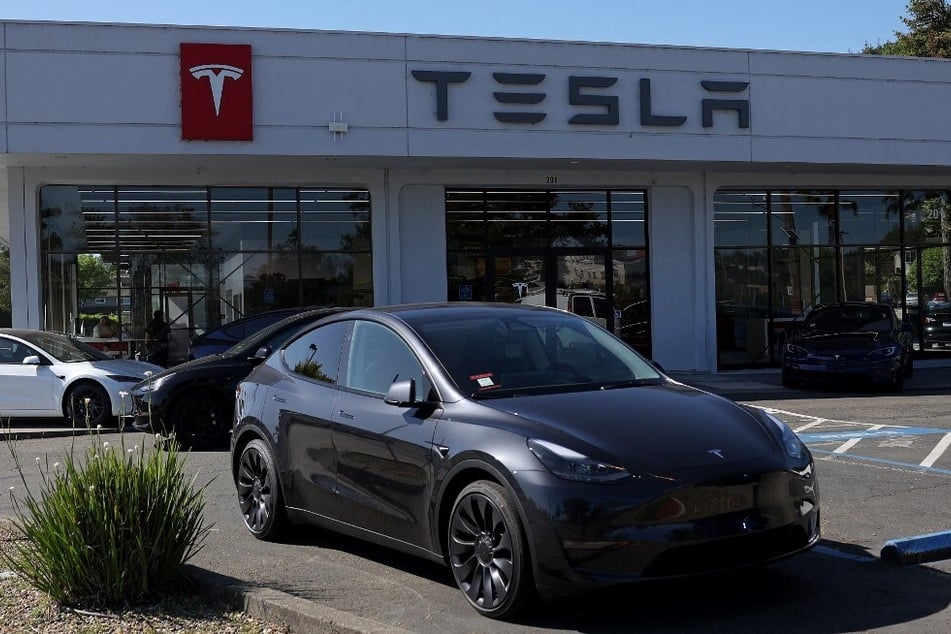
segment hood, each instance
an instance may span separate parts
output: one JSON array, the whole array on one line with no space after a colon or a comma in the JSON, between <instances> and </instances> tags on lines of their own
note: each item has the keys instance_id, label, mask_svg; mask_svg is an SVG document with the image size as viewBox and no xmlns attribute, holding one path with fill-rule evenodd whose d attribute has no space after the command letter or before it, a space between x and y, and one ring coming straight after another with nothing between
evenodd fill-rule
<instances>
[{"instance_id":1,"label":"hood","mask_svg":"<svg viewBox=\"0 0 951 634\"><path fill-rule=\"evenodd\" d=\"M160 366L146 362L128 359L110 359L108 360L101 360L93 362L96 368L107 372L111 374L127 376L133 376L141 378L145 378L145 372L150 371L157 374L165 369Z\"/></svg>"},{"instance_id":2,"label":"hood","mask_svg":"<svg viewBox=\"0 0 951 634\"><path fill-rule=\"evenodd\" d=\"M778 449L768 431L751 413L730 400L675 383L671 384L483 400L480 404L532 421L580 440L601 452L597 456L614 455L620 465L633 469L662 473L675 469L716 466L759 458L776 453Z\"/></svg>"},{"instance_id":3,"label":"hood","mask_svg":"<svg viewBox=\"0 0 951 634\"><path fill-rule=\"evenodd\" d=\"M157 370L151 378L155 380L174 373L179 373L183 371L196 369L200 370L202 366L217 362L222 358L223 354L214 354L166 368L159 366L155 366Z\"/></svg>"},{"instance_id":4,"label":"hood","mask_svg":"<svg viewBox=\"0 0 951 634\"><path fill-rule=\"evenodd\" d=\"M888 331L843 331L841 332L825 332L803 333L791 339L791 343L805 347L817 352L846 352L850 351L863 352L895 343L895 339Z\"/></svg>"}]
</instances>

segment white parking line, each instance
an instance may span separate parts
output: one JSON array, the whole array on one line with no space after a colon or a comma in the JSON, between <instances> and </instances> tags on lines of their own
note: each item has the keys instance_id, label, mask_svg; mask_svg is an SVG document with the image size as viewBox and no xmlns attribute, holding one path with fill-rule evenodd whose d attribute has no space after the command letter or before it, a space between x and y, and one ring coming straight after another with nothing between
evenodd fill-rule
<instances>
[{"instance_id":1,"label":"white parking line","mask_svg":"<svg viewBox=\"0 0 951 634\"><path fill-rule=\"evenodd\" d=\"M920 464L920 466L927 467L932 467L935 463L951 445L951 432L943 436L936 446L926 458Z\"/></svg>"},{"instance_id":2,"label":"white parking line","mask_svg":"<svg viewBox=\"0 0 951 634\"><path fill-rule=\"evenodd\" d=\"M834 450L833 453L838 454L846 453L850 449L860 442L861 438L852 438ZM884 425L875 425L870 427L865 431L876 431L881 429L885 427Z\"/></svg>"}]
</instances>

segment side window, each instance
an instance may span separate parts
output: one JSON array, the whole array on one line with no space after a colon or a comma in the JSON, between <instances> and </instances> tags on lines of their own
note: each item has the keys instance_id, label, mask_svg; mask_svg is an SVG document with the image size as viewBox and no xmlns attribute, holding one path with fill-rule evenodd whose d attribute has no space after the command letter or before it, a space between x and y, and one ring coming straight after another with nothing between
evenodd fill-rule
<instances>
[{"instance_id":1,"label":"side window","mask_svg":"<svg viewBox=\"0 0 951 634\"><path fill-rule=\"evenodd\" d=\"M26 357L35 353L30 349L15 341L2 338L0 338L0 364L21 364Z\"/></svg>"},{"instance_id":2,"label":"side window","mask_svg":"<svg viewBox=\"0 0 951 634\"><path fill-rule=\"evenodd\" d=\"M358 320L354 326L347 367L345 386L379 395L383 395L391 384L398 380L415 379L417 395L424 397L430 393L431 384L424 374L420 363L404 341L395 333L384 326L373 322Z\"/></svg>"},{"instance_id":3,"label":"side window","mask_svg":"<svg viewBox=\"0 0 951 634\"><path fill-rule=\"evenodd\" d=\"M347 322L336 322L312 330L295 340L282 351L283 361L292 372L315 380L336 384L338 379L338 369L340 354L347 327Z\"/></svg>"}]
</instances>

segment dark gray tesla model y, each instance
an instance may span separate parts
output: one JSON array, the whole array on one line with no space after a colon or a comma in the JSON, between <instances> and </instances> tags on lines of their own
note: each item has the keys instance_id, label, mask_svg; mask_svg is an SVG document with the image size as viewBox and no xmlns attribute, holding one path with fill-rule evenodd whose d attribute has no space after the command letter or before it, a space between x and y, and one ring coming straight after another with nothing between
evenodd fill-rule
<instances>
[{"instance_id":1,"label":"dark gray tesla model y","mask_svg":"<svg viewBox=\"0 0 951 634\"><path fill-rule=\"evenodd\" d=\"M323 318L281 346L238 386L231 466L246 527L259 539L276 539L289 521L333 529L446 563L465 597L480 614L509 619L535 592L545 599L603 585L729 569L779 559L808 549L819 540L819 493L811 454L790 429L768 413L677 383L598 325L560 310L520 305L461 303L360 309Z\"/></svg>"}]
</instances>

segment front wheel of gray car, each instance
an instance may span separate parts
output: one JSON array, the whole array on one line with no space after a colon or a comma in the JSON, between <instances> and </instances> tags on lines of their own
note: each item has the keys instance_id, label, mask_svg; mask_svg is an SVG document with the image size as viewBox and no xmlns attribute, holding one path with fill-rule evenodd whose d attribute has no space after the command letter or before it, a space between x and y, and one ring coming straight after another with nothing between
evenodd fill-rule
<instances>
[{"instance_id":1,"label":"front wheel of gray car","mask_svg":"<svg viewBox=\"0 0 951 634\"><path fill-rule=\"evenodd\" d=\"M268 446L262 439L253 439L241 452L235 476L239 505L246 527L258 539L272 541L278 539L285 531L287 524L286 512L274 459Z\"/></svg>"},{"instance_id":2,"label":"front wheel of gray car","mask_svg":"<svg viewBox=\"0 0 951 634\"><path fill-rule=\"evenodd\" d=\"M529 558L521 520L510 495L505 488L494 482L476 481L461 491L452 509L448 529L448 546L449 562L457 585L472 606L484 616L500 619L514 616L533 593Z\"/></svg>"}]
</instances>

